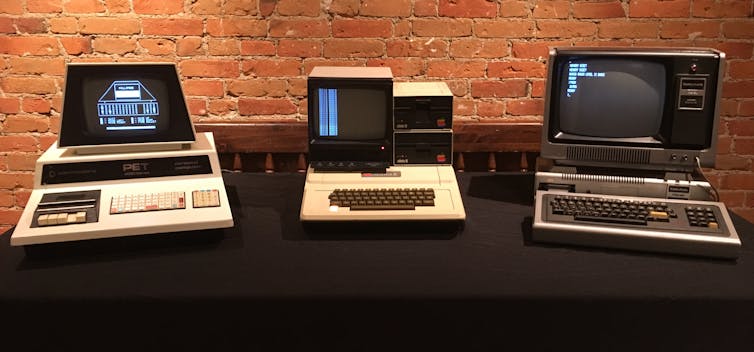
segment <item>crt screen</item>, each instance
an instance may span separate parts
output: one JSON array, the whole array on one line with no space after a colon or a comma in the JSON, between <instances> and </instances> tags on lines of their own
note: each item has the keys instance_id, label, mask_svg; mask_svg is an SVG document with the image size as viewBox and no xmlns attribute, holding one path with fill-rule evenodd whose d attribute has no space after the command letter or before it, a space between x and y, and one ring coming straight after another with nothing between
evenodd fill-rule
<instances>
[{"instance_id":1,"label":"crt screen","mask_svg":"<svg viewBox=\"0 0 754 352\"><path fill-rule=\"evenodd\" d=\"M116 79L108 78L84 78L82 84L83 91L82 98L82 105L86 120L86 126L89 133L95 136L103 136L148 135L160 132L167 127L169 123L168 119L170 110L168 93L166 85L163 81L156 79L135 75L131 77L124 77Z\"/></svg>"},{"instance_id":2,"label":"crt screen","mask_svg":"<svg viewBox=\"0 0 754 352\"><path fill-rule=\"evenodd\" d=\"M348 88L318 88L317 93L316 109L317 123L316 130L318 135L325 138L339 140L365 140L384 139L388 115L387 110L386 94L384 90L380 89Z\"/></svg>"},{"instance_id":3,"label":"crt screen","mask_svg":"<svg viewBox=\"0 0 754 352\"><path fill-rule=\"evenodd\" d=\"M559 106L559 118L560 130L565 133L581 136L615 138L630 138L655 136L660 130L664 107L666 83L666 75L664 66L658 63L648 61L625 59L590 59L572 59L565 61L560 79Z\"/></svg>"}]
</instances>

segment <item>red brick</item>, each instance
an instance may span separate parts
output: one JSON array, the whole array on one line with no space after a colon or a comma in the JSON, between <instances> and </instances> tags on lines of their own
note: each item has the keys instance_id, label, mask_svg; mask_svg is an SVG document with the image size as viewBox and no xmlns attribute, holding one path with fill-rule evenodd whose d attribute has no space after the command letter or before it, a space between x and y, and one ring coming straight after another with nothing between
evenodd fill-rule
<instances>
[{"instance_id":1,"label":"red brick","mask_svg":"<svg viewBox=\"0 0 754 352\"><path fill-rule=\"evenodd\" d=\"M506 102L506 110L509 115L520 116L542 116L544 112L544 103L542 99L521 99L517 100L511 100Z\"/></svg>"},{"instance_id":2,"label":"red brick","mask_svg":"<svg viewBox=\"0 0 754 352\"><path fill-rule=\"evenodd\" d=\"M208 42L208 51L209 55L218 56L225 56L238 55L240 52L240 46L239 42L235 39L210 39Z\"/></svg>"},{"instance_id":3,"label":"red brick","mask_svg":"<svg viewBox=\"0 0 754 352\"><path fill-rule=\"evenodd\" d=\"M748 100L746 101L741 101L739 110L739 114L742 116L754 116L754 100Z\"/></svg>"},{"instance_id":4,"label":"red brick","mask_svg":"<svg viewBox=\"0 0 754 352\"><path fill-rule=\"evenodd\" d=\"M475 81L471 83L471 93L472 97L478 98L495 97L493 98L508 97L522 97L526 96L527 84L526 80L506 80L504 81Z\"/></svg>"},{"instance_id":5,"label":"red brick","mask_svg":"<svg viewBox=\"0 0 754 352\"><path fill-rule=\"evenodd\" d=\"M110 54L123 55L135 52L137 47L135 39L120 38L102 37L98 37L93 40L92 46L96 52Z\"/></svg>"},{"instance_id":6,"label":"red brick","mask_svg":"<svg viewBox=\"0 0 754 352\"><path fill-rule=\"evenodd\" d=\"M4 17L0 17L0 33L4 33L11 34L16 33L16 29L13 22L14 22L12 18Z\"/></svg>"},{"instance_id":7,"label":"red brick","mask_svg":"<svg viewBox=\"0 0 754 352\"><path fill-rule=\"evenodd\" d=\"M480 101L476 102L476 115L483 117L502 117L505 113L505 102L498 100L494 100L492 101Z\"/></svg>"},{"instance_id":8,"label":"red brick","mask_svg":"<svg viewBox=\"0 0 754 352\"><path fill-rule=\"evenodd\" d=\"M41 135L37 138L39 138L39 146L40 150L47 150L51 145L57 141L57 136L53 134L54 135ZM55 133L59 133L59 127L60 121L58 117L57 122L53 122L51 117L51 127L50 132Z\"/></svg>"},{"instance_id":9,"label":"red brick","mask_svg":"<svg viewBox=\"0 0 754 352\"><path fill-rule=\"evenodd\" d=\"M285 16L306 16L315 17L319 15L320 11L320 0L278 0L277 7L278 14Z\"/></svg>"},{"instance_id":10,"label":"red brick","mask_svg":"<svg viewBox=\"0 0 754 352\"><path fill-rule=\"evenodd\" d=\"M379 57L385 55L386 51L384 42L376 39L329 39L324 41L323 54L324 57L332 58L355 57Z\"/></svg>"},{"instance_id":11,"label":"red brick","mask_svg":"<svg viewBox=\"0 0 754 352\"><path fill-rule=\"evenodd\" d=\"M0 224L13 224L13 225L17 224L23 212L22 210L0 210Z\"/></svg>"},{"instance_id":12,"label":"red brick","mask_svg":"<svg viewBox=\"0 0 754 352\"><path fill-rule=\"evenodd\" d=\"M545 80L532 80L531 83L531 97L533 98L544 97L545 85L546 84Z\"/></svg>"},{"instance_id":13,"label":"red brick","mask_svg":"<svg viewBox=\"0 0 754 352\"><path fill-rule=\"evenodd\" d=\"M0 150L7 152L38 152L38 146L37 148L38 140L32 136L24 135L0 135ZM0 184L0 188L11 188L9 187L3 187Z\"/></svg>"},{"instance_id":14,"label":"red brick","mask_svg":"<svg viewBox=\"0 0 754 352\"><path fill-rule=\"evenodd\" d=\"M58 13L62 12L62 0L26 0L27 8L28 12L33 13Z\"/></svg>"},{"instance_id":15,"label":"red brick","mask_svg":"<svg viewBox=\"0 0 754 352\"><path fill-rule=\"evenodd\" d=\"M754 155L754 139L750 138L734 138L734 150L736 154L743 155Z\"/></svg>"},{"instance_id":16,"label":"red brick","mask_svg":"<svg viewBox=\"0 0 754 352\"><path fill-rule=\"evenodd\" d=\"M9 190L0 190L0 207L12 207L15 203L15 198L13 192Z\"/></svg>"},{"instance_id":17,"label":"red brick","mask_svg":"<svg viewBox=\"0 0 754 352\"><path fill-rule=\"evenodd\" d=\"M383 59L369 59L367 62L367 66L373 66L390 67L394 77L410 77L419 76L424 74L424 60L420 58L393 58Z\"/></svg>"},{"instance_id":18,"label":"red brick","mask_svg":"<svg viewBox=\"0 0 754 352\"><path fill-rule=\"evenodd\" d=\"M731 39L750 39L754 38L754 21L728 21L723 23L723 34L726 38Z\"/></svg>"},{"instance_id":19,"label":"red brick","mask_svg":"<svg viewBox=\"0 0 754 352\"><path fill-rule=\"evenodd\" d=\"M110 13L125 13L130 12L131 8L130 0L105 0L106 7Z\"/></svg>"},{"instance_id":20,"label":"red brick","mask_svg":"<svg viewBox=\"0 0 754 352\"><path fill-rule=\"evenodd\" d=\"M8 155L8 167L10 171L34 171L35 167L35 163L39 155L35 153L12 153Z\"/></svg>"},{"instance_id":21,"label":"red brick","mask_svg":"<svg viewBox=\"0 0 754 352\"><path fill-rule=\"evenodd\" d=\"M71 17L59 17L57 18L50 18L49 23L50 31L54 33L73 34L78 32L78 19Z\"/></svg>"},{"instance_id":22,"label":"red brick","mask_svg":"<svg viewBox=\"0 0 754 352\"><path fill-rule=\"evenodd\" d=\"M506 61L502 62L488 62L487 77L516 78L545 78L546 68L545 63L533 61Z\"/></svg>"},{"instance_id":23,"label":"red brick","mask_svg":"<svg viewBox=\"0 0 754 352\"><path fill-rule=\"evenodd\" d=\"M59 39L67 54L72 55L78 55L92 52L92 48L91 39L88 37L62 37Z\"/></svg>"},{"instance_id":24,"label":"red brick","mask_svg":"<svg viewBox=\"0 0 754 352\"><path fill-rule=\"evenodd\" d=\"M412 24L410 20L406 19L402 19L395 22L393 26L393 37L407 37L411 35L412 29Z\"/></svg>"},{"instance_id":25,"label":"red brick","mask_svg":"<svg viewBox=\"0 0 754 352\"><path fill-rule=\"evenodd\" d=\"M186 56L203 55L202 39L193 37L191 38L184 38L178 39L176 49L177 55L182 56Z\"/></svg>"},{"instance_id":26,"label":"red brick","mask_svg":"<svg viewBox=\"0 0 754 352\"><path fill-rule=\"evenodd\" d=\"M64 2L64 11L67 13L100 13L105 12L105 7L100 1L96 0L68 0ZM134 3L134 7L139 3L144 1L138 1Z\"/></svg>"},{"instance_id":27,"label":"red brick","mask_svg":"<svg viewBox=\"0 0 754 352\"><path fill-rule=\"evenodd\" d=\"M207 105L205 99L199 99L195 98L193 99L187 99L186 102L190 115L195 116L207 116Z\"/></svg>"},{"instance_id":28,"label":"red brick","mask_svg":"<svg viewBox=\"0 0 754 352\"><path fill-rule=\"evenodd\" d=\"M20 112L20 104L18 98L4 97L0 97L0 113L7 114L14 114Z\"/></svg>"},{"instance_id":29,"label":"red brick","mask_svg":"<svg viewBox=\"0 0 754 352\"><path fill-rule=\"evenodd\" d=\"M656 38L658 34L658 23L654 22L639 22L617 21L605 21L599 24L599 32L598 37L603 38Z\"/></svg>"},{"instance_id":30,"label":"red brick","mask_svg":"<svg viewBox=\"0 0 754 352\"><path fill-rule=\"evenodd\" d=\"M472 20L468 19L425 19L422 18L413 20L413 32L415 36L437 37L451 37L470 36L472 33Z\"/></svg>"},{"instance_id":31,"label":"red brick","mask_svg":"<svg viewBox=\"0 0 754 352\"><path fill-rule=\"evenodd\" d=\"M237 77L239 74L239 67L237 61L204 60L190 60L188 61L184 61L179 64L180 71L182 76L187 77Z\"/></svg>"},{"instance_id":32,"label":"red brick","mask_svg":"<svg viewBox=\"0 0 754 352\"><path fill-rule=\"evenodd\" d=\"M142 30L144 35L202 35L203 31L203 21L199 19L171 18L167 19L159 18L144 18L142 21Z\"/></svg>"},{"instance_id":33,"label":"red brick","mask_svg":"<svg viewBox=\"0 0 754 352\"><path fill-rule=\"evenodd\" d=\"M31 194L31 190L24 190L18 189L14 191L15 200L15 204L20 207L25 207L27 204Z\"/></svg>"},{"instance_id":34,"label":"red brick","mask_svg":"<svg viewBox=\"0 0 754 352\"><path fill-rule=\"evenodd\" d=\"M337 18L332 20L332 32L334 37L354 37L358 38L363 37L381 37L383 38L392 36L392 21L385 19L343 19Z\"/></svg>"},{"instance_id":35,"label":"red brick","mask_svg":"<svg viewBox=\"0 0 754 352\"><path fill-rule=\"evenodd\" d=\"M437 0L414 0L414 16L437 16L438 12L438 7Z\"/></svg>"},{"instance_id":36,"label":"red brick","mask_svg":"<svg viewBox=\"0 0 754 352\"><path fill-rule=\"evenodd\" d=\"M223 13L223 0L194 0L190 8L191 13L205 15L218 15Z\"/></svg>"},{"instance_id":37,"label":"red brick","mask_svg":"<svg viewBox=\"0 0 754 352\"><path fill-rule=\"evenodd\" d=\"M404 57L408 56L417 57L444 57L447 55L449 46L447 41L433 38L416 38L412 39L398 39L387 41L387 55L393 57Z\"/></svg>"},{"instance_id":38,"label":"red brick","mask_svg":"<svg viewBox=\"0 0 754 352\"><path fill-rule=\"evenodd\" d=\"M744 174L734 174L724 175L722 178L722 188L728 189L743 190L754 190L754 173L746 173Z\"/></svg>"},{"instance_id":39,"label":"red brick","mask_svg":"<svg viewBox=\"0 0 754 352\"><path fill-rule=\"evenodd\" d=\"M746 195L744 192L736 191L723 190L719 190L718 192L721 202L725 203L729 207L741 207L743 206Z\"/></svg>"},{"instance_id":40,"label":"red brick","mask_svg":"<svg viewBox=\"0 0 754 352\"><path fill-rule=\"evenodd\" d=\"M160 56L172 54L176 52L176 45L173 41L166 39L140 39L138 42L139 44L148 54Z\"/></svg>"},{"instance_id":41,"label":"red brick","mask_svg":"<svg viewBox=\"0 0 754 352\"><path fill-rule=\"evenodd\" d=\"M494 1L482 0L466 0L462 1L454 0L439 0L439 15L447 17L464 17L473 18L482 17L491 18L496 16L498 11L497 5Z\"/></svg>"},{"instance_id":42,"label":"red brick","mask_svg":"<svg viewBox=\"0 0 754 352\"><path fill-rule=\"evenodd\" d=\"M3 123L3 132L8 133L42 132L47 132L49 129L49 119L37 117L30 115L11 115L6 117ZM28 151L36 151L36 145L33 150L25 150Z\"/></svg>"},{"instance_id":43,"label":"red brick","mask_svg":"<svg viewBox=\"0 0 754 352\"><path fill-rule=\"evenodd\" d=\"M42 74L59 75L63 75L65 72L65 61L63 57L55 58L20 57L11 57L9 61L10 73L19 74L29 74L38 75Z\"/></svg>"},{"instance_id":44,"label":"red brick","mask_svg":"<svg viewBox=\"0 0 754 352\"><path fill-rule=\"evenodd\" d=\"M626 17L621 1L608 1L606 2L573 2L573 14L574 18L615 18Z\"/></svg>"},{"instance_id":45,"label":"red brick","mask_svg":"<svg viewBox=\"0 0 754 352\"><path fill-rule=\"evenodd\" d=\"M411 0L363 0L360 9L359 14L363 16L382 17L406 17L411 15Z\"/></svg>"},{"instance_id":46,"label":"red brick","mask_svg":"<svg viewBox=\"0 0 754 352\"><path fill-rule=\"evenodd\" d=\"M747 17L751 17L752 15L751 2L742 0L694 0L692 4L692 17L715 18L724 18Z\"/></svg>"},{"instance_id":47,"label":"red brick","mask_svg":"<svg viewBox=\"0 0 754 352\"><path fill-rule=\"evenodd\" d=\"M754 79L754 61L733 61L729 63L729 74L732 79Z\"/></svg>"},{"instance_id":48,"label":"red brick","mask_svg":"<svg viewBox=\"0 0 754 352\"><path fill-rule=\"evenodd\" d=\"M141 0L137 1L133 1L133 9L135 13L140 14L175 14L183 12L183 0Z\"/></svg>"},{"instance_id":49,"label":"red brick","mask_svg":"<svg viewBox=\"0 0 754 352\"><path fill-rule=\"evenodd\" d=\"M450 57L471 58L497 58L509 56L510 51L508 41L503 39L458 39L451 42L450 49Z\"/></svg>"},{"instance_id":50,"label":"red brick","mask_svg":"<svg viewBox=\"0 0 754 352\"><path fill-rule=\"evenodd\" d=\"M305 97L307 94L307 80L302 78L302 79L293 78L288 80L288 86L287 93L292 96Z\"/></svg>"},{"instance_id":51,"label":"red brick","mask_svg":"<svg viewBox=\"0 0 754 352\"><path fill-rule=\"evenodd\" d=\"M751 158L728 154L716 155L715 165L715 169L720 170L742 170L746 171L750 169L751 165Z\"/></svg>"},{"instance_id":52,"label":"red brick","mask_svg":"<svg viewBox=\"0 0 754 352\"><path fill-rule=\"evenodd\" d=\"M301 64L299 60L289 59L274 60L268 59L259 59L255 60L246 60L242 62L242 70L243 74L254 77L274 77L297 76L301 74Z\"/></svg>"},{"instance_id":53,"label":"red brick","mask_svg":"<svg viewBox=\"0 0 754 352\"><path fill-rule=\"evenodd\" d=\"M730 134L736 136L754 136L754 119L734 119L736 120L731 120L727 122L728 128Z\"/></svg>"},{"instance_id":54,"label":"red brick","mask_svg":"<svg viewBox=\"0 0 754 352\"><path fill-rule=\"evenodd\" d=\"M217 100L213 99L208 102L208 107L207 109L209 114L223 115L232 112L237 111L237 107L236 102L229 100Z\"/></svg>"},{"instance_id":55,"label":"red brick","mask_svg":"<svg viewBox=\"0 0 754 352\"><path fill-rule=\"evenodd\" d=\"M690 2L687 0L633 0L629 2L629 17L649 17L662 18L685 17L689 17L690 13Z\"/></svg>"},{"instance_id":56,"label":"red brick","mask_svg":"<svg viewBox=\"0 0 754 352\"><path fill-rule=\"evenodd\" d=\"M5 54L17 55L21 56L28 55L59 55L58 43L55 38L47 37L6 37L0 36L0 53Z\"/></svg>"},{"instance_id":57,"label":"red brick","mask_svg":"<svg viewBox=\"0 0 754 352\"><path fill-rule=\"evenodd\" d=\"M134 19L111 18L101 17L83 17L78 20L81 34L136 34L140 32L140 26L138 20Z\"/></svg>"},{"instance_id":58,"label":"red brick","mask_svg":"<svg viewBox=\"0 0 754 352\"><path fill-rule=\"evenodd\" d=\"M0 4L0 13L5 14L19 15L24 13L23 2L21 1L2 1Z\"/></svg>"},{"instance_id":59,"label":"red brick","mask_svg":"<svg viewBox=\"0 0 754 352\"><path fill-rule=\"evenodd\" d=\"M535 22L531 20L507 20L503 21L491 20L477 20L474 24L474 32L478 38L495 37L520 38L532 37L535 29Z\"/></svg>"},{"instance_id":60,"label":"red brick","mask_svg":"<svg viewBox=\"0 0 754 352\"><path fill-rule=\"evenodd\" d=\"M754 97L754 79L749 81L727 82L723 82L723 87L722 96L726 98L749 98Z\"/></svg>"},{"instance_id":61,"label":"red brick","mask_svg":"<svg viewBox=\"0 0 754 352\"><path fill-rule=\"evenodd\" d=\"M569 1L537 0L533 12L533 17L538 18L554 18L565 19L569 17L570 7Z\"/></svg>"},{"instance_id":62,"label":"red brick","mask_svg":"<svg viewBox=\"0 0 754 352\"><path fill-rule=\"evenodd\" d=\"M241 115L285 115L297 113L297 107L289 99L247 99L241 98L238 102L238 110Z\"/></svg>"},{"instance_id":63,"label":"red brick","mask_svg":"<svg viewBox=\"0 0 754 352\"><path fill-rule=\"evenodd\" d=\"M33 34L42 33L46 33L48 30L48 26L46 21L42 18L19 18L14 21L19 33Z\"/></svg>"},{"instance_id":64,"label":"red brick","mask_svg":"<svg viewBox=\"0 0 754 352\"><path fill-rule=\"evenodd\" d=\"M512 41L512 55L517 58L535 59L539 60L549 58L549 50L551 47L570 46L570 42L568 41Z\"/></svg>"},{"instance_id":65,"label":"red brick","mask_svg":"<svg viewBox=\"0 0 754 352\"><path fill-rule=\"evenodd\" d=\"M500 5L499 13L500 17L527 17L532 14L531 5L529 1L521 1L517 0L511 1L507 0L503 0Z\"/></svg>"},{"instance_id":66,"label":"red brick","mask_svg":"<svg viewBox=\"0 0 754 352\"><path fill-rule=\"evenodd\" d=\"M235 80L228 83L228 94L233 96L262 97L266 96L271 97L282 97L286 95L287 85L286 81L279 79L248 79L244 80Z\"/></svg>"},{"instance_id":67,"label":"red brick","mask_svg":"<svg viewBox=\"0 0 754 352\"><path fill-rule=\"evenodd\" d=\"M591 37L597 32L597 25L591 22L574 22L551 20L539 20L537 23L537 37L542 38L557 38L564 37L568 38L577 37Z\"/></svg>"},{"instance_id":68,"label":"red brick","mask_svg":"<svg viewBox=\"0 0 754 352\"><path fill-rule=\"evenodd\" d=\"M662 23L662 27L660 33L660 37L670 39L678 38L689 39L693 39L701 37L714 38L719 37L720 27L720 22L716 21L682 21L678 22L674 21L666 21Z\"/></svg>"},{"instance_id":69,"label":"red brick","mask_svg":"<svg viewBox=\"0 0 754 352\"><path fill-rule=\"evenodd\" d=\"M366 59L347 59L349 60L341 59L333 59L313 58L309 58L304 60L304 70L303 74L308 75L314 67L319 66L341 66L360 67L366 65Z\"/></svg>"},{"instance_id":70,"label":"red brick","mask_svg":"<svg viewBox=\"0 0 754 352\"><path fill-rule=\"evenodd\" d=\"M260 40L245 40L241 42L241 46L240 51L241 55L250 55L271 56L275 55L276 51L275 45L272 41Z\"/></svg>"},{"instance_id":71,"label":"red brick","mask_svg":"<svg viewBox=\"0 0 754 352\"><path fill-rule=\"evenodd\" d=\"M720 116L737 116L738 112L738 101L734 99L721 99L719 107L720 111Z\"/></svg>"},{"instance_id":72,"label":"red brick","mask_svg":"<svg viewBox=\"0 0 754 352\"><path fill-rule=\"evenodd\" d=\"M274 19L270 21L269 30L269 37L290 37L294 38L311 37L325 37L329 36L329 28L327 20L288 20Z\"/></svg>"},{"instance_id":73,"label":"red brick","mask_svg":"<svg viewBox=\"0 0 754 352\"><path fill-rule=\"evenodd\" d=\"M6 93L20 93L43 94L52 94L57 92L56 80L50 78L28 77L5 77L0 84Z\"/></svg>"},{"instance_id":74,"label":"red brick","mask_svg":"<svg viewBox=\"0 0 754 352\"><path fill-rule=\"evenodd\" d=\"M280 39L278 43L278 56L283 57L318 57L322 55L322 43L317 40L302 40Z\"/></svg>"},{"instance_id":75,"label":"red brick","mask_svg":"<svg viewBox=\"0 0 754 352\"><path fill-rule=\"evenodd\" d=\"M360 6L360 0L332 0L332 1L328 9L330 13L348 17L352 17L358 14Z\"/></svg>"},{"instance_id":76,"label":"red brick","mask_svg":"<svg viewBox=\"0 0 754 352\"><path fill-rule=\"evenodd\" d=\"M453 114L461 116L470 116L474 115L475 109L475 104L474 100L468 99L462 99L456 98L453 102Z\"/></svg>"},{"instance_id":77,"label":"red brick","mask_svg":"<svg viewBox=\"0 0 754 352\"><path fill-rule=\"evenodd\" d=\"M458 78L462 77L467 78L480 78L485 76L486 62L482 61L454 60L456 61L432 61L428 62L427 71L427 77Z\"/></svg>"},{"instance_id":78,"label":"red brick","mask_svg":"<svg viewBox=\"0 0 754 352\"><path fill-rule=\"evenodd\" d=\"M25 97L22 101L22 107L24 112L29 113L40 113L45 114L50 113L51 109L51 104L49 100L44 98L32 97Z\"/></svg>"},{"instance_id":79,"label":"red brick","mask_svg":"<svg viewBox=\"0 0 754 352\"><path fill-rule=\"evenodd\" d=\"M218 97L224 97L224 91L223 82L214 80L211 81L207 80L199 80L191 79L189 80L184 80L183 85L183 90L186 95L191 96Z\"/></svg>"},{"instance_id":80,"label":"red brick","mask_svg":"<svg viewBox=\"0 0 754 352\"><path fill-rule=\"evenodd\" d=\"M697 41L699 46L713 47L726 53L726 58L731 59L748 59L752 58L752 54L754 51L754 43L724 41L716 42Z\"/></svg>"},{"instance_id":81,"label":"red brick","mask_svg":"<svg viewBox=\"0 0 754 352\"><path fill-rule=\"evenodd\" d=\"M256 15L259 13L258 8L259 0L225 0L223 6L225 15Z\"/></svg>"},{"instance_id":82,"label":"red brick","mask_svg":"<svg viewBox=\"0 0 754 352\"><path fill-rule=\"evenodd\" d=\"M207 19L207 33L213 36L265 36L267 33L267 21L263 20L245 19L233 19L224 18L220 19ZM199 24L199 28L201 31L201 24Z\"/></svg>"}]
</instances>

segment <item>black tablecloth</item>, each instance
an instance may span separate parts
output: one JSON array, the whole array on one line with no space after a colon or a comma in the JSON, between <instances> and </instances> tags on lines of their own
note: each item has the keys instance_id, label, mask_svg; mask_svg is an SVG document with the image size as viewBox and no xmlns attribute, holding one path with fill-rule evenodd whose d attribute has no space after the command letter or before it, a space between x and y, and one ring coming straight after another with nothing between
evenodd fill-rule
<instances>
[{"instance_id":1,"label":"black tablecloth","mask_svg":"<svg viewBox=\"0 0 754 352\"><path fill-rule=\"evenodd\" d=\"M516 174L458 174L468 218L464 227L451 235L411 224L327 233L306 230L298 221L304 174L225 174L236 225L233 229L145 236L50 249L59 255L42 258L26 257L22 248L9 247L9 234L0 237L0 319L5 327L2 340L37 349L73 350L88 347L111 349L225 349L260 346L300 350L334 349L364 350L435 347L486 350L516 346L533 350L551 350L569 347L603 350L751 350L754 345L754 225L732 216L744 244L737 261L602 249L537 244L530 241L533 176Z\"/></svg>"}]
</instances>

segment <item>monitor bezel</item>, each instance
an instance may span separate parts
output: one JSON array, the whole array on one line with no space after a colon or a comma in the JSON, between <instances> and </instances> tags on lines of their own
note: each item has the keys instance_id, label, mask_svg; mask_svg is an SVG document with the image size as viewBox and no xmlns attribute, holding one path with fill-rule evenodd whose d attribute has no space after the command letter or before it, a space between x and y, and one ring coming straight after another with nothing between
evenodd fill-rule
<instances>
[{"instance_id":1,"label":"monitor bezel","mask_svg":"<svg viewBox=\"0 0 754 352\"><path fill-rule=\"evenodd\" d=\"M173 63L161 62L82 62L80 63L67 63L62 107L60 132L58 136L58 146L68 148L83 153L89 153L127 151L133 148L143 151L152 149L156 150L179 149L183 146L196 141L196 133L191 118L176 65ZM170 122L163 132L150 135L132 136L95 136L88 131L83 108L80 103L83 98L82 85L83 79L88 76L87 71L91 74L104 76L109 74L123 76L131 74L141 74L145 72L150 75L165 77L166 89L169 93Z\"/></svg>"},{"instance_id":2,"label":"monitor bezel","mask_svg":"<svg viewBox=\"0 0 754 352\"><path fill-rule=\"evenodd\" d=\"M549 50L548 68L545 89L545 102L541 137L540 156L563 165L642 169L672 172L690 172L699 165L703 167L714 167L717 147L717 133L719 122L719 108L725 65L725 54L715 49L705 48L672 48L656 47L648 48L626 47L554 47ZM682 56L718 59L717 75L712 121L709 133L709 146L699 149L677 146L670 148L665 144L643 138L612 139L600 138L593 140L582 138L578 140L552 138L551 128L555 124L553 110L558 108L553 104L558 101L553 91L553 84L558 81L556 63L559 56L577 56L662 58ZM606 160L580 160L568 156L580 153L605 156ZM636 162L635 155L640 155L648 161ZM665 100L675 101L670 97Z\"/></svg>"}]
</instances>

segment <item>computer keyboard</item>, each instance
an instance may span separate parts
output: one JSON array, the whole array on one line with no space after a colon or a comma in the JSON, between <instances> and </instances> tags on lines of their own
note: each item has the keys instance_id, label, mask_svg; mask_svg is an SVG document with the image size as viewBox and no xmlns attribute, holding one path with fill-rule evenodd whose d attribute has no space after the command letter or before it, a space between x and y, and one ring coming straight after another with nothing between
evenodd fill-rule
<instances>
[{"instance_id":1,"label":"computer keyboard","mask_svg":"<svg viewBox=\"0 0 754 352\"><path fill-rule=\"evenodd\" d=\"M720 202L668 199L576 193L566 193L554 191L536 191L535 215L532 227L532 240L540 242L549 242L687 254L731 258L735 258L741 243L725 206Z\"/></svg>"},{"instance_id":2,"label":"computer keyboard","mask_svg":"<svg viewBox=\"0 0 754 352\"><path fill-rule=\"evenodd\" d=\"M311 165L315 172L365 172L384 173L389 166L389 162L383 162L353 161L312 161Z\"/></svg>"},{"instance_id":3,"label":"computer keyboard","mask_svg":"<svg viewBox=\"0 0 754 352\"><path fill-rule=\"evenodd\" d=\"M414 210L416 206L435 206L434 201L435 197L434 190L430 188L391 188L389 189L335 189L329 196L330 206L348 207L352 210Z\"/></svg>"}]
</instances>

